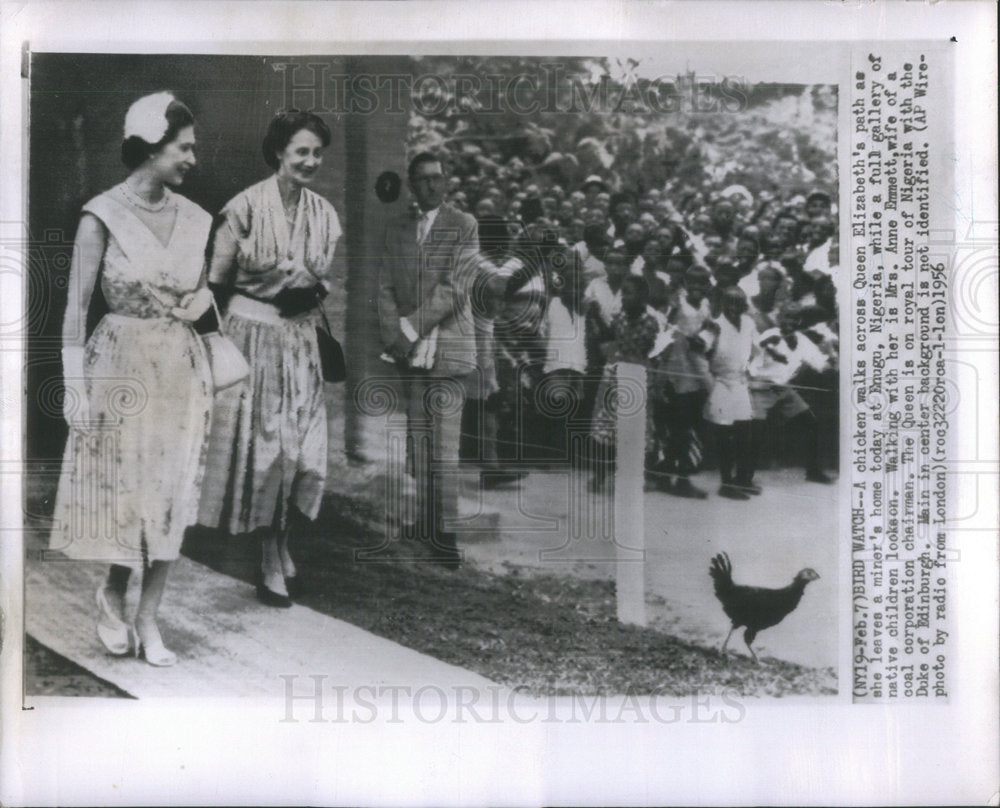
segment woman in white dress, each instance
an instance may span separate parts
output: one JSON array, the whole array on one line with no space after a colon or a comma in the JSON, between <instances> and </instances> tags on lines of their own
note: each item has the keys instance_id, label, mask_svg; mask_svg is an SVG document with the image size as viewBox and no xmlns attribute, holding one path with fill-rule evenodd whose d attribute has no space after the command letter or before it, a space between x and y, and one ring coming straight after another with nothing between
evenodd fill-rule
<instances>
[{"instance_id":1,"label":"woman in white dress","mask_svg":"<svg viewBox=\"0 0 1000 808\"><path fill-rule=\"evenodd\" d=\"M131 106L125 120L122 159L131 172L126 180L85 203L76 237L63 331L64 413L70 427L56 507L56 526L50 544L71 558L111 562L110 574L97 590L98 637L111 654L137 653L156 666L173 665L177 657L163 645L156 618L172 562L178 557L185 528L195 523L210 421L213 390L209 363L193 323L213 315L205 268L205 252L212 219L202 208L171 191L195 164L193 117L189 109L167 92L142 97ZM84 336L88 307L97 282L110 308L85 343ZM126 589L133 570L142 571L141 594L133 621L125 616Z\"/></svg>"},{"instance_id":2,"label":"woman in white dress","mask_svg":"<svg viewBox=\"0 0 1000 808\"><path fill-rule=\"evenodd\" d=\"M263 142L263 157L275 173L234 196L223 208L222 220L215 233L209 276L221 302L226 299L225 332L243 352L252 370L246 392L220 395L216 404L200 523L261 540L262 557L257 586L257 598L267 606L288 607L296 590L296 569L289 550L289 535L297 519L316 519L323 494L327 463L327 420L323 382L316 332L319 305L330 289L333 256L341 231L336 211L326 199L308 188L314 183L332 134L324 122L312 113L290 110L274 117Z\"/></svg>"}]
</instances>

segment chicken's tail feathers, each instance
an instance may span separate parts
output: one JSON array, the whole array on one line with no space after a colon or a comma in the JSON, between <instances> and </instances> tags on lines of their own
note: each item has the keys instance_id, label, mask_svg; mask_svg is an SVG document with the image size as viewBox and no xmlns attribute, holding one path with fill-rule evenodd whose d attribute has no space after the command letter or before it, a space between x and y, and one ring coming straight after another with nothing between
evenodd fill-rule
<instances>
[{"instance_id":1,"label":"chicken's tail feathers","mask_svg":"<svg viewBox=\"0 0 1000 808\"><path fill-rule=\"evenodd\" d=\"M713 580L715 591L717 595L721 594L732 586L732 565L727 553L723 552L718 554L711 560L710 565L709 573Z\"/></svg>"},{"instance_id":2,"label":"chicken's tail feathers","mask_svg":"<svg viewBox=\"0 0 1000 808\"><path fill-rule=\"evenodd\" d=\"M732 565L730 560L728 554L724 552L720 552L711 560L710 573L714 576L718 573L731 577L732 569Z\"/></svg>"}]
</instances>

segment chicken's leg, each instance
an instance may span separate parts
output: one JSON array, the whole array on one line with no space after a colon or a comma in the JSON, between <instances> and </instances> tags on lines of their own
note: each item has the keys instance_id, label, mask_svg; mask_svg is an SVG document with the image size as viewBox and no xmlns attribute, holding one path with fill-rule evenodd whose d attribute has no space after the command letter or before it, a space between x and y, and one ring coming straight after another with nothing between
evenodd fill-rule
<instances>
[{"instance_id":1,"label":"chicken's leg","mask_svg":"<svg viewBox=\"0 0 1000 808\"><path fill-rule=\"evenodd\" d=\"M743 636L747 647L755 663L759 664L759 660L752 648L751 645L756 636L757 632L749 628L748 628Z\"/></svg>"},{"instance_id":2,"label":"chicken's leg","mask_svg":"<svg viewBox=\"0 0 1000 808\"><path fill-rule=\"evenodd\" d=\"M721 653L725 655L727 646L732 634L735 630L737 626L732 626L725 640L721 649Z\"/></svg>"}]
</instances>

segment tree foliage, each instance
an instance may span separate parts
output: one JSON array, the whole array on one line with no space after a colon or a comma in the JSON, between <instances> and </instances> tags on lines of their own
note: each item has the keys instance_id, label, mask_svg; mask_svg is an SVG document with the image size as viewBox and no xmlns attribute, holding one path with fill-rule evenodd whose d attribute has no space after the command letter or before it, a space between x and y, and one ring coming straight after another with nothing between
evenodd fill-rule
<instances>
[{"instance_id":1,"label":"tree foliage","mask_svg":"<svg viewBox=\"0 0 1000 808\"><path fill-rule=\"evenodd\" d=\"M506 57L420 57L414 59L415 84L408 145L411 151L426 149L447 152L458 174L493 173L502 166L552 172L562 182L574 187L590 174L600 174L614 188L642 192L649 189L687 186L699 188L742 184L755 193L765 189L784 193L819 187L837 196L836 149L837 98L836 87L700 81L694 72L667 80L639 77L634 60Z\"/></svg>"}]
</instances>

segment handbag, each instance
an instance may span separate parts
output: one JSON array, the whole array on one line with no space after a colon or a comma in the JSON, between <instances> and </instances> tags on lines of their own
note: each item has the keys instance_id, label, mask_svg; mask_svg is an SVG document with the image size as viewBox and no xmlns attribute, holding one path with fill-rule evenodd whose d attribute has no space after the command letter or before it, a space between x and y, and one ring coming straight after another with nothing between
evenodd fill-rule
<instances>
[{"instance_id":1,"label":"handbag","mask_svg":"<svg viewBox=\"0 0 1000 808\"><path fill-rule=\"evenodd\" d=\"M341 345L332 335L322 302L320 302L318 308L321 316L322 324L316 326L316 334L322 372L324 381L333 383L345 381L347 375L345 359Z\"/></svg>"},{"instance_id":2,"label":"handbag","mask_svg":"<svg viewBox=\"0 0 1000 808\"><path fill-rule=\"evenodd\" d=\"M201 335L210 365L214 390L218 393L246 380L250 374L249 364L238 347L223 333L222 319L213 295L212 304L217 321L217 329Z\"/></svg>"}]
</instances>

